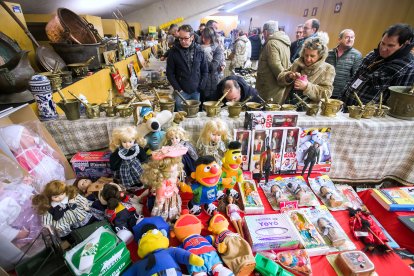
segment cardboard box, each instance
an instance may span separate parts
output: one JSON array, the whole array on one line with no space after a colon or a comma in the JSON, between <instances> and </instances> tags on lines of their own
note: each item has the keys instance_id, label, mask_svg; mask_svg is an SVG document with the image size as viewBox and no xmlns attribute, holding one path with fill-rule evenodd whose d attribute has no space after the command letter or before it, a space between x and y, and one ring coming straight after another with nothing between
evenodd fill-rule
<instances>
[{"instance_id":1,"label":"cardboard box","mask_svg":"<svg viewBox=\"0 0 414 276\"><path fill-rule=\"evenodd\" d=\"M54 139L48 131L40 121L32 109L29 105L26 104L15 108L11 108L4 111L0 113L0 128L13 124L18 124L31 123L35 124L39 131L39 135L50 145L57 154L57 158L65 169L65 179L72 179L76 177L75 174L65 156L59 147ZM5 144L0 142L0 153L4 154L8 156L14 160L16 160L11 152ZM19 165L18 165L22 171L26 171Z\"/></svg>"},{"instance_id":2,"label":"cardboard box","mask_svg":"<svg viewBox=\"0 0 414 276\"><path fill-rule=\"evenodd\" d=\"M102 276L109 275L120 275L122 271L126 269L130 263L130 253L124 242L122 242L110 228L109 226L102 226L95 231L92 235L69 251L64 254L65 260L74 275L86 275L91 276L98 275Z\"/></svg>"},{"instance_id":3,"label":"cardboard box","mask_svg":"<svg viewBox=\"0 0 414 276\"><path fill-rule=\"evenodd\" d=\"M111 152L109 151L97 151L93 152L79 152L74 155L70 161L75 172L77 177L85 177L89 178L94 181L101 177L111 177L113 173L110 168L109 160Z\"/></svg>"},{"instance_id":4,"label":"cardboard box","mask_svg":"<svg viewBox=\"0 0 414 276\"><path fill-rule=\"evenodd\" d=\"M247 111L245 114L244 128L250 130L261 130L268 129L274 127L294 127L297 125L298 117L298 113L294 111Z\"/></svg>"},{"instance_id":5,"label":"cardboard box","mask_svg":"<svg viewBox=\"0 0 414 276\"><path fill-rule=\"evenodd\" d=\"M239 187L240 195L241 196L245 214L263 214L264 212L264 206L261 200L254 180L246 180L241 183L238 183Z\"/></svg>"},{"instance_id":6,"label":"cardboard box","mask_svg":"<svg viewBox=\"0 0 414 276\"><path fill-rule=\"evenodd\" d=\"M247 238L247 240L250 244L253 252L259 251L274 250L278 251L296 249L300 244L299 237L293 227L293 226L285 214L267 214L265 215L260 215L244 216L244 223L245 231Z\"/></svg>"}]
</instances>

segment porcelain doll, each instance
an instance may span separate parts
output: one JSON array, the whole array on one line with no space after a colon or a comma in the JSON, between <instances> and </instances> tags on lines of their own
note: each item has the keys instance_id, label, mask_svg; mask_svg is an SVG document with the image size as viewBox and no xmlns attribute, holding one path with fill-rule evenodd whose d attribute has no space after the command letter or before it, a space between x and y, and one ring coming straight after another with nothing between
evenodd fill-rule
<instances>
[{"instance_id":1,"label":"porcelain doll","mask_svg":"<svg viewBox=\"0 0 414 276\"><path fill-rule=\"evenodd\" d=\"M207 122L204 126L202 130L196 146L198 155L203 156L210 155L214 157L220 166L222 165L222 159L227 149L227 144L229 137L229 130L227 124L220 119L214 119Z\"/></svg>"},{"instance_id":2,"label":"porcelain doll","mask_svg":"<svg viewBox=\"0 0 414 276\"><path fill-rule=\"evenodd\" d=\"M150 161L143 166L144 172L141 178L143 183L149 187L155 195L155 201L154 206L151 211L151 216L161 216L166 222L173 222L180 216L182 203L178 188L179 178L178 178L183 168L181 157L187 152L187 148L178 144L177 146L165 146L158 150L152 152L152 157Z\"/></svg>"},{"instance_id":3,"label":"porcelain doll","mask_svg":"<svg viewBox=\"0 0 414 276\"><path fill-rule=\"evenodd\" d=\"M89 213L88 200L79 194L74 186L68 186L62 181L55 180L47 183L42 193L33 197L32 202L34 208L41 217L42 223L44 225L49 225L55 228L58 236L62 238L69 235L73 228L78 228L84 226L90 222L93 214Z\"/></svg>"},{"instance_id":4,"label":"porcelain doll","mask_svg":"<svg viewBox=\"0 0 414 276\"><path fill-rule=\"evenodd\" d=\"M182 127L178 126L174 126L169 128L166 132L166 145L171 146L175 146L180 145L187 148L187 153L182 156L182 162L184 166L184 171L186 176L190 176L191 172L195 171L195 162L198 158L197 152L193 145L189 141L188 136L186 132Z\"/></svg>"},{"instance_id":5,"label":"porcelain doll","mask_svg":"<svg viewBox=\"0 0 414 276\"><path fill-rule=\"evenodd\" d=\"M235 202L235 198L231 195L230 195L226 197L227 204L226 207L226 213L232 223L238 234L242 237L244 237L242 227L242 218L240 214L243 212Z\"/></svg>"},{"instance_id":6,"label":"porcelain doll","mask_svg":"<svg viewBox=\"0 0 414 276\"><path fill-rule=\"evenodd\" d=\"M256 263L249 243L241 236L228 230L229 223L223 215L219 214L215 214L209 222L208 230L214 234L214 240L213 244L219 253L224 263L232 270L235 275L246 276L251 275L255 267Z\"/></svg>"},{"instance_id":7,"label":"porcelain doll","mask_svg":"<svg viewBox=\"0 0 414 276\"><path fill-rule=\"evenodd\" d=\"M135 127L129 126L115 129L112 134L112 139L110 145L110 149L112 152L110 156L110 166L114 173L115 178L120 180L120 183L128 189L135 187L140 188L144 187L140 181L140 177L143 171L141 163L146 161L147 157L143 147L145 144L145 140L139 136Z\"/></svg>"},{"instance_id":8,"label":"porcelain doll","mask_svg":"<svg viewBox=\"0 0 414 276\"><path fill-rule=\"evenodd\" d=\"M10 125L1 129L0 133L6 143L15 157L20 166L25 170L34 178L34 182L32 184L37 192L41 193L45 185L52 180L65 180L65 173L64 168L59 161L58 158L57 152L51 147L39 136L24 126L18 125Z\"/></svg>"}]
</instances>

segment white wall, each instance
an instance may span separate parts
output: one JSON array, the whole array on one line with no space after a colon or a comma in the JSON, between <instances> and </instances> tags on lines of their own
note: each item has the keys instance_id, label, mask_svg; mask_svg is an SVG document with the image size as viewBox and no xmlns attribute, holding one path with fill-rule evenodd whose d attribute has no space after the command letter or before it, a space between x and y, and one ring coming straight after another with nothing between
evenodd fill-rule
<instances>
[{"instance_id":1,"label":"white wall","mask_svg":"<svg viewBox=\"0 0 414 276\"><path fill-rule=\"evenodd\" d=\"M180 17L184 17L184 23L192 25L193 27L197 29L201 18L210 15L216 11L214 10L232 0L206 0L202 1L186 0L161 0L135 12L132 13L125 16L128 21L135 22L141 22L142 30L146 31L148 26L153 25L159 26L159 25L177 18Z\"/></svg>"}]
</instances>

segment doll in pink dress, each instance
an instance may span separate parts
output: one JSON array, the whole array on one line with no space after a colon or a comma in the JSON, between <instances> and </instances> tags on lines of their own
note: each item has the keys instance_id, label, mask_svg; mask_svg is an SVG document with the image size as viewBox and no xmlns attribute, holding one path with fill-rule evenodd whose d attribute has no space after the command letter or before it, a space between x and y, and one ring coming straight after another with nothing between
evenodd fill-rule
<instances>
[{"instance_id":1,"label":"doll in pink dress","mask_svg":"<svg viewBox=\"0 0 414 276\"><path fill-rule=\"evenodd\" d=\"M165 221L172 223L180 216L182 203L178 187L179 182L178 178L183 169L181 157L187 152L187 148L181 145L175 146L165 146L158 150L152 152L152 158L148 163L143 165L143 173L141 177L141 181L150 187L150 194L155 194L155 202L151 212L151 216L159 216L163 217Z\"/></svg>"},{"instance_id":2,"label":"doll in pink dress","mask_svg":"<svg viewBox=\"0 0 414 276\"><path fill-rule=\"evenodd\" d=\"M51 147L40 137L25 127L20 125L10 125L1 129L1 135L22 168L28 172L34 179L33 185L38 193L42 192L45 185L52 180L65 180L65 173L64 168L58 159L56 151Z\"/></svg>"}]
</instances>

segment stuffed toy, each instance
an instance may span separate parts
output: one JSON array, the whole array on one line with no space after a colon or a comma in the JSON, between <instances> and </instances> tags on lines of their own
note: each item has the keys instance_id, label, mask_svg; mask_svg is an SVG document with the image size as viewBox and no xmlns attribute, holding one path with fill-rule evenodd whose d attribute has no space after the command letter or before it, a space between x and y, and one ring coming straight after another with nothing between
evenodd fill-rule
<instances>
[{"instance_id":1,"label":"stuffed toy","mask_svg":"<svg viewBox=\"0 0 414 276\"><path fill-rule=\"evenodd\" d=\"M243 183L243 173L240 167L242 162L241 151L241 143L237 141L231 141L228 146L228 150L226 151L222 160L222 177L225 178L234 177L237 183ZM218 198L221 199L224 194L223 190L227 188L227 192L233 196L233 197L238 198L239 196L238 192L233 189L235 185L232 185L228 187L219 186Z\"/></svg>"},{"instance_id":2,"label":"stuffed toy","mask_svg":"<svg viewBox=\"0 0 414 276\"><path fill-rule=\"evenodd\" d=\"M201 221L195 216L184 211L183 214L179 217L174 226L173 232L175 236L181 243L180 247L200 257L205 261L203 266L186 265L190 275L205 276L209 275L222 276L226 276L235 275L228 268L224 267L216 250L212 245L213 240L211 236L204 237L200 235L203 227Z\"/></svg>"},{"instance_id":3,"label":"stuffed toy","mask_svg":"<svg viewBox=\"0 0 414 276\"><path fill-rule=\"evenodd\" d=\"M226 265L228 267L238 276L249 276L254 270L256 263L250 246L246 240L238 234L231 232L228 228L229 224L226 218L220 214L215 214L210 220L208 230L214 234L215 240L213 244L214 246L220 254L221 258Z\"/></svg>"},{"instance_id":4,"label":"stuffed toy","mask_svg":"<svg viewBox=\"0 0 414 276\"><path fill-rule=\"evenodd\" d=\"M109 146L112 152L110 156L110 167L114 174L115 178L119 180L122 185L129 189L134 188L140 189L144 187L140 181L140 177L143 171L141 164L146 161L147 157L144 150L145 141L142 137L140 132L137 131L135 127L129 126L117 128L112 132L112 138Z\"/></svg>"},{"instance_id":5,"label":"stuffed toy","mask_svg":"<svg viewBox=\"0 0 414 276\"><path fill-rule=\"evenodd\" d=\"M196 267L202 267L204 264L204 260L195 254L181 248L175 248L173 247L169 248L169 238L161 231L160 231L153 225L147 224L143 226L141 231L144 233L140 238L138 245L138 256L142 259L136 263L123 273L123 275L140 275L144 276L161 275L182 275L179 264L190 265Z\"/></svg>"},{"instance_id":6,"label":"stuffed toy","mask_svg":"<svg viewBox=\"0 0 414 276\"><path fill-rule=\"evenodd\" d=\"M191 173L191 177L196 180L191 185L191 190L193 194L193 198L189 202L188 206L191 214L198 215L201 213L201 206L203 206L208 215L212 216L213 212L217 210L217 207L213 204L217 199L217 191L218 193L217 184L228 185L234 185L235 180L232 178L227 178L223 179L221 176L223 172L213 156L202 156L197 159L196 164L196 172Z\"/></svg>"},{"instance_id":7,"label":"stuffed toy","mask_svg":"<svg viewBox=\"0 0 414 276\"><path fill-rule=\"evenodd\" d=\"M92 214L88 211L90 210L87 199L77 193L77 189L73 186L68 186L62 181L57 180L47 183L42 193L34 196L32 200L33 207L41 217L43 225L49 225L55 228L58 236L62 238L68 236L74 228L78 228L84 226L89 223L92 218Z\"/></svg>"},{"instance_id":8,"label":"stuffed toy","mask_svg":"<svg viewBox=\"0 0 414 276\"><path fill-rule=\"evenodd\" d=\"M126 194L126 192L122 191L118 185L114 183L105 184L103 188L99 194L99 199L102 205L106 206L105 215L108 220L111 224L115 230L117 236L127 244L131 242L133 238L132 230L135 225L140 217L136 212L136 209L128 202L129 198Z\"/></svg>"},{"instance_id":9,"label":"stuffed toy","mask_svg":"<svg viewBox=\"0 0 414 276\"><path fill-rule=\"evenodd\" d=\"M32 176L34 180L32 184L35 189L38 193L42 192L45 185L52 180L65 180L65 170L59 159L57 152L38 135L25 126L19 125L10 125L0 129L0 135L10 149L20 166Z\"/></svg>"},{"instance_id":10,"label":"stuffed toy","mask_svg":"<svg viewBox=\"0 0 414 276\"><path fill-rule=\"evenodd\" d=\"M213 119L206 123L201 131L200 136L197 142L196 147L198 155L201 156L212 155L221 166L223 156L227 149L227 144L230 136L228 127L226 123L220 119Z\"/></svg>"},{"instance_id":11,"label":"stuffed toy","mask_svg":"<svg viewBox=\"0 0 414 276\"><path fill-rule=\"evenodd\" d=\"M168 238L170 238L170 226L162 217L158 216L154 216L150 217L143 217L139 219L138 220L137 224L133 227L133 232L135 241L139 243L139 241L146 230L150 226L162 232Z\"/></svg>"},{"instance_id":12,"label":"stuffed toy","mask_svg":"<svg viewBox=\"0 0 414 276\"><path fill-rule=\"evenodd\" d=\"M308 140L302 143L299 147L297 153L297 160L304 160L305 154L307 151L315 142L319 144L319 152L320 150L319 158L316 162L316 163L323 162L330 159L330 152L327 141L327 133L324 133L317 130L313 130L310 136L310 140Z\"/></svg>"},{"instance_id":13,"label":"stuffed toy","mask_svg":"<svg viewBox=\"0 0 414 276\"><path fill-rule=\"evenodd\" d=\"M187 152L187 148L178 144L177 146L165 146L158 150L152 152L152 157L150 161L143 166L144 172L141 178L144 184L145 184L151 188L152 192L156 196L154 205L151 211L151 216L161 216L168 222L174 222L179 216L181 212L181 207L182 203L178 188L179 182L179 176L183 168L181 157Z\"/></svg>"}]
</instances>

